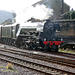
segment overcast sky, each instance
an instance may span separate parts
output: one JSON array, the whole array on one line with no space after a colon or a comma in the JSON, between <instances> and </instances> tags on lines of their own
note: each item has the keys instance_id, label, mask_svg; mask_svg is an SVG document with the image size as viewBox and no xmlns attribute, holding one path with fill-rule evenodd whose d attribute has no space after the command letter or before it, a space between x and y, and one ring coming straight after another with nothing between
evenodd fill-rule
<instances>
[{"instance_id":1,"label":"overcast sky","mask_svg":"<svg viewBox=\"0 0 75 75\"><path fill-rule=\"evenodd\" d=\"M75 11L75 0L64 0L64 2L68 4L68 6L69 4L72 10L72 7Z\"/></svg>"},{"instance_id":2,"label":"overcast sky","mask_svg":"<svg viewBox=\"0 0 75 75\"><path fill-rule=\"evenodd\" d=\"M15 11L20 11L29 6L37 2L37 1L41 1L39 0L0 0L0 10L10 10L8 11L15 10L13 11L17 10Z\"/></svg>"},{"instance_id":3,"label":"overcast sky","mask_svg":"<svg viewBox=\"0 0 75 75\"><path fill-rule=\"evenodd\" d=\"M9 11L13 10L20 11L30 5L40 0L0 0L0 10L9 10ZM64 0L67 4L71 6L72 9L73 7L75 11L75 0Z\"/></svg>"}]
</instances>

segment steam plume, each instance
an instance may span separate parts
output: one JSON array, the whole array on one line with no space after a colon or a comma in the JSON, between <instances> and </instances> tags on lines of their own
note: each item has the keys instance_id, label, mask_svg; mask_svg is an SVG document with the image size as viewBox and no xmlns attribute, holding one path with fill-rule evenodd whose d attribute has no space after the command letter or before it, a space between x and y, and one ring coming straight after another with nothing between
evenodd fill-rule
<instances>
[{"instance_id":1,"label":"steam plume","mask_svg":"<svg viewBox=\"0 0 75 75\"><path fill-rule=\"evenodd\" d=\"M40 5L41 4L37 4L35 7L31 6L30 6L24 10L21 14L17 15L16 19L18 23L19 22L24 22L31 18L33 18L41 20L47 19L53 15L53 9L47 8L46 7L44 4Z\"/></svg>"}]
</instances>

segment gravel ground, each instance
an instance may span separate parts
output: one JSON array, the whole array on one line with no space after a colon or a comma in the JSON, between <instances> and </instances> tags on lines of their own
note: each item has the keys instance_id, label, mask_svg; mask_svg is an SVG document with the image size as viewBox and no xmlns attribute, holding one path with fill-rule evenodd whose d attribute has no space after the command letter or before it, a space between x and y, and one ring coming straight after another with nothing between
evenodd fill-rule
<instances>
[{"instance_id":1,"label":"gravel ground","mask_svg":"<svg viewBox=\"0 0 75 75\"><path fill-rule=\"evenodd\" d=\"M32 70L25 68L19 67L15 65L12 65L13 69L11 70L12 69L7 69L6 67L8 63L3 61L0 61L0 75L45 75L45 74L37 72L37 71Z\"/></svg>"}]
</instances>

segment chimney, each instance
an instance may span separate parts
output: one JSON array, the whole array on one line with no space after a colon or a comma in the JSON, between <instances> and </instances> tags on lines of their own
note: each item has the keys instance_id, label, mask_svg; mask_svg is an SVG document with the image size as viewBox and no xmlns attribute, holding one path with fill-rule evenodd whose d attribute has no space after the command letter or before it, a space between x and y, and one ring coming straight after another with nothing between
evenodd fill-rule
<instances>
[{"instance_id":1,"label":"chimney","mask_svg":"<svg viewBox=\"0 0 75 75\"><path fill-rule=\"evenodd\" d=\"M64 0L61 0L61 14L65 13L64 12Z\"/></svg>"}]
</instances>

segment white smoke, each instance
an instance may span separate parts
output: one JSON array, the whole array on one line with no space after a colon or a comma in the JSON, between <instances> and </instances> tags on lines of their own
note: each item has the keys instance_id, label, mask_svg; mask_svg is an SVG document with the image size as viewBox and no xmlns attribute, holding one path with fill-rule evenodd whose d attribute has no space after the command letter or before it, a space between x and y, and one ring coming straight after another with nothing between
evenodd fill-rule
<instances>
[{"instance_id":1,"label":"white smoke","mask_svg":"<svg viewBox=\"0 0 75 75\"><path fill-rule=\"evenodd\" d=\"M53 10L49 8L46 8L46 6L42 4L43 5L38 5L40 4L36 5L35 7L31 5L34 5L36 3L37 4L37 1L39 3L39 1L43 1L46 2L47 1L48 3L48 0L8 0L4 1L6 0L1 0L0 5L0 10L12 11L10 12L14 11L16 14L16 21L19 22L24 22L31 18L33 18L43 20L48 18L52 15L53 15L52 11L53 13Z\"/></svg>"},{"instance_id":2,"label":"white smoke","mask_svg":"<svg viewBox=\"0 0 75 75\"><path fill-rule=\"evenodd\" d=\"M44 20L50 18L53 14L53 9L47 8L46 7L44 4L40 5L41 4L37 4L35 7L31 6L27 7L29 8L23 9L25 10L21 13L17 15L16 20L18 22L22 22L23 23L28 20L28 19L33 18L41 20Z\"/></svg>"}]
</instances>

